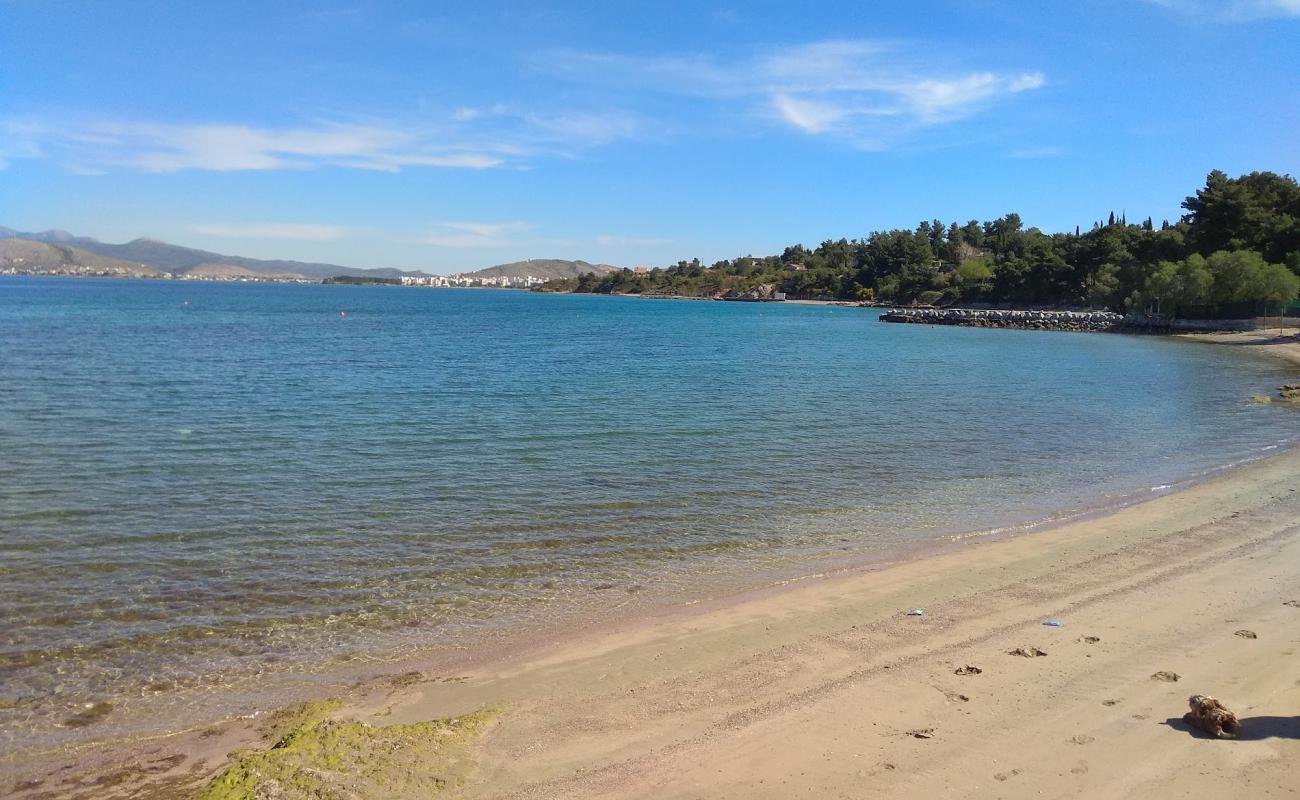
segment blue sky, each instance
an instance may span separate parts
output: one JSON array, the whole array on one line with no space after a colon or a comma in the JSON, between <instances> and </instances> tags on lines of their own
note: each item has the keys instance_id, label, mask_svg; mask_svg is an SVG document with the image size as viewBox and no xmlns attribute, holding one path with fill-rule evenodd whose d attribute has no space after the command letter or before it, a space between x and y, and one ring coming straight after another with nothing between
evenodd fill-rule
<instances>
[{"instance_id":1,"label":"blue sky","mask_svg":"<svg viewBox=\"0 0 1300 800\"><path fill-rule=\"evenodd\" d=\"M0 0L0 224L29 231L56 227L114 242L145 236L234 254L449 272L529 257L580 258L629 266L776 252L790 243L849 237L929 219L987 219L1012 211L1047 231L1086 227L1112 210L1170 220L1209 170L1296 172L1300 156L1300 0L1080 0L1053 2L630 3L220 2L167 3Z\"/></svg>"}]
</instances>

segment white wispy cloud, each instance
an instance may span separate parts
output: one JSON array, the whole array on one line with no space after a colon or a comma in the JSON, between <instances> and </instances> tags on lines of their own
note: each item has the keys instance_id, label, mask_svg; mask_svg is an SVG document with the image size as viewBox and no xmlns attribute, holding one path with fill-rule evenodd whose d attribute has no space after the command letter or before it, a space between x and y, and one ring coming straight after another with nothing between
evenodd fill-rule
<instances>
[{"instance_id":1,"label":"white wispy cloud","mask_svg":"<svg viewBox=\"0 0 1300 800\"><path fill-rule=\"evenodd\" d=\"M333 241L349 237L367 231L355 226L307 223L263 222L235 222L231 223L200 223L189 226L193 232L210 236L235 239L262 239L308 241Z\"/></svg>"},{"instance_id":2,"label":"white wispy cloud","mask_svg":"<svg viewBox=\"0 0 1300 800\"><path fill-rule=\"evenodd\" d=\"M573 80L685 98L707 99L727 107L738 103L756 115L808 135L829 135L854 140L856 144L878 146L921 128L942 125L975 115L996 104L1047 85L1047 78L1037 70L1003 72L943 67L944 59L936 54L887 42L862 40L826 40L799 45L770 48L761 53L736 57L698 55L632 56L619 54L566 51L551 54L537 66Z\"/></svg>"},{"instance_id":3,"label":"white wispy cloud","mask_svg":"<svg viewBox=\"0 0 1300 800\"><path fill-rule=\"evenodd\" d=\"M1300 0L1142 0L1144 2L1186 14L1207 17L1217 20L1236 21L1245 21L1281 17L1300 17Z\"/></svg>"},{"instance_id":4,"label":"white wispy cloud","mask_svg":"<svg viewBox=\"0 0 1300 800\"><path fill-rule=\"evenodd\" d=\"M1062 147L1050 146L1031 146L1016 148L1010 151L1009 155L1013 158L1020 159L1037 159L1052 158L1063 155L1065 151Z\"/></svg>"},{"instance_id":5,"label":"white wispy cloud","mask_svg":"<svg viewBox=\"0 0 1300 800\"><path fill-rule=\"evenodd\" d=\"M78 171L101 171L105 168L130 168L153 172L309 169L330 166L393 172L407 166L474 169L485 169L501 165L505 159L494 143L466 141L432 131L381 124L320 123L309 126L275 128L223 123L199 124L167 124L143 122L58 120L44 121L24 120L5 124L13 143L26 149L25 157L51 157Z\"/></svg>"},{"instance_id":6,"label":"white wispy cloud","mask_svg":"<svg viewBox=\"0 0 1300 800\"><path fill-rule=\"evenodd\" d=\"M518 110L501 105L467 107L414 121L322 122L286 127L270 127L224 122L186 124L50 117L0 121L0 164L21 158L50 158L75 172L94 173L126 168L151 172L297 170L331 167L390 172L411 168L434 168L480 170L506 166L526 166L524 159L568 154L636 135L640 123L625 112L604 109L547 113Z\"/></svg>"},{"instance_id":7,"label":"white wispy cloud","mask_svg":"<svg viewBox=\"0 0 1300 800\"><path fill-rule=\"evenodd\" d=\"M609 233L579 237L558 236L539 228L535 223L523 221L438 221L429 224L424 231L413 237L397 237L407 242L454 250L492 249L535 254L542 251L587 252L593 247L634 249L655 247L671 244L672 240L663 238Z\"/></svg>"},{"instance_id":8,"label":"white wispy cloud","mask_svg":"<svg viewBox=\"0 0 1300 800\"><path fill-rule=\"evenodd\" d=\"M598 245L612 247L650 247L671 244L673 240L659 237L641 237L612 234L602 234L595 236L593 242Z\"/></svg>"},{"instance_id":9,"label":"white wispy cloud","mask_svg":"<svg viewBox=\"0 0 1300 800\"><path fill-rule=\"evenodd\" d=\"M530 231L534 226L530 223L518 221L495 222L442 221L433 223L426 234L417 238L415 242L451 249L501 248L519 244L518 235Z\"/></svg>"}]
</instances>

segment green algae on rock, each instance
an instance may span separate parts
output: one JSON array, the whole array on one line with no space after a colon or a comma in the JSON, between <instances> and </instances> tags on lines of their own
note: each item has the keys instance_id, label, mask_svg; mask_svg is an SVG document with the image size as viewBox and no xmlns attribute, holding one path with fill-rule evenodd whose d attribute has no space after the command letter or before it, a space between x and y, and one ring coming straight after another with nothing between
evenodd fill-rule
<instances>
[{"instance_id":1,"label":"green algae on rock","mask_svg":"<svg viewBox=\"0 0 1300 800\"><path fill-rule=\"evenodd\" d=\"M233 754L233 762L209 783L200 796L202 800L242 800L319 798L393 798L424 797L462 784L472 765L468 747L497 713L489 709L458 717L407 724L372 726L362 722L330 719L343 706L339 700L308 702L282 711L273 718L266 749L247 749Z\"/></svg>"}]
</instances>

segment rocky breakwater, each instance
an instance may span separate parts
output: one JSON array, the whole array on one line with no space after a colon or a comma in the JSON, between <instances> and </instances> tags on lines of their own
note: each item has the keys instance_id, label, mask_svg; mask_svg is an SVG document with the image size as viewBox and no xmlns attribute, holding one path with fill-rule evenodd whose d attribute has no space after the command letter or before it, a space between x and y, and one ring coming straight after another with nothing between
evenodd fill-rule
<instances>
[{"instance_id":1,"label":"rocky breakwater","mask_svg":"<svg viewBox=\"0 0 1300 800\"><path fill-rule=\"evenodd\" d=\"M985 309L891 309L879 317L882 322L906 323L1042 330L1085 331L1107 331L1119 328L1125 320L1122 314L1099 311L1041 311Z\"/></svg>"}]
</instances>

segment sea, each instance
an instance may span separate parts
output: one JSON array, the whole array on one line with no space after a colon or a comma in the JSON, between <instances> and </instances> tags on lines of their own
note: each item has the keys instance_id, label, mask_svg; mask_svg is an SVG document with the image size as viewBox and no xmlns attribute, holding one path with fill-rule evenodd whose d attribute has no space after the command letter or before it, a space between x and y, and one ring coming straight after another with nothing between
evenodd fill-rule
<instances>
[{"instance_id":1,"label":"sea","mask_svg":"<svg viewBox=\"0 0 1300 800\"><path fill-rule=\"evenodd\" d=\"M1160 337L883 324L876 309L782 303L695 302L494 290L19 277L0 277L0 754L58 748L93 739L141 736L244 713L443 653L463 658L506 642L741 592L839 568L889 561L926 548L1013 533L1142 500L1290 446L1300 438L1300 413L1248 400L1292 378L1287 366L1248 351Z\"/></svg>"}]
</instances>

